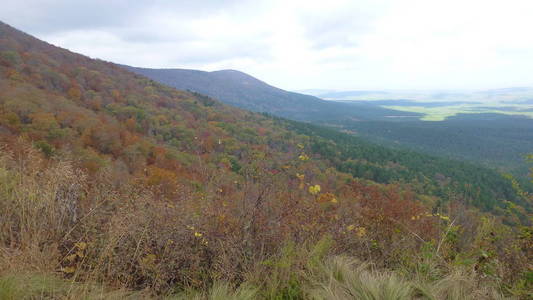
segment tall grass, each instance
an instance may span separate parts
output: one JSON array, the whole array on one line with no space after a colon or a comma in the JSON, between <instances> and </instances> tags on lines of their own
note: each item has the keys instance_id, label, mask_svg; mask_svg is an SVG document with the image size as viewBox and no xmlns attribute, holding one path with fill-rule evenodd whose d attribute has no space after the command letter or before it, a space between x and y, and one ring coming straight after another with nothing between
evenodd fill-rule
<instances>
[{"instance_id":1,"label":"tall grass","mask_svg":"<svg viewBox=\"0 0 533 300\"><path fill-rule=\"evenodd\" d=\"M172 202L155 196L151 191L136 185L135 181L117 184L113 180L113 169L104 170L90 179L69 160L46 160L30 148L16 155L0 149L0 299L80 299L132 299L143 298L194 299L454 299L502 299L499 281L484 280L472 265L460 267L446 261L436 252L419 260L412 253L417 249L414 245L406 255L414 266L400 273L396 264L385 267L385 261L375 262L354 257L351 245L369 252L376 235L350 238L349 243L341 244L338 240L349 239L346 232L339 238L325 232L338 221L322 224L322 234L300 234L292 218L280 227L272 219L281 224L281 216L292 217L277 200L277 193L258 195L255 186L233 203L215 199L205 199L202 194L184 189ZM253 219L267 210L277 218L263 214L263 219ZM320 209L304 202L307 212ZM520 295L527 295L528 284L524 283ZM309 218L303 215L298 220L304 222ZM240 207L251 207L252 213L244 210ZM257 198L267 204L259 206ZM290 208L295 205L285 198Z\"/></svg>"},{"instance_id":2,"label":"tall grass","mask_svg":"<svg viewBox=\"0 0 533 300\"><path fill-rule=\"evenodd\" d=\"M244 284L235 289L230 284L223 282L215 282L211 288L204 292L196 291L192 290L167 297L166 300L201 300L205 299L214 300L251 300L256 299L259 297L257 289L250 286L246 284Z\"/></svg>"},{"instance_id":3,"label":"tall grass","mask_svg":"<svg viewBox=\"0 0 533 300\"><path fill-rule=\"evenodd\" d=\"M354 259L342 256L335 256L328 259L312 272L308 275L312 284L309 293L309 297L313 299L351 299L374 300L380 299L389 300L411 299L414 291L410 284L400 279L393 273L380 272L372 270L368 264L361 263Z\"/></svg>"},{"instance_id":4,"label":"tall grass","mask_svg":"<svg viewBox=\"0 0 533 300\"><path fill-rule=\"evenodd\" d=\"M491 285L481 285L475 273L459 268L453 270L442 278L434 281L426 281L414 276L410 278L403 278L394 272L374 269L367 263L362 263L355 259L343 256L333 256L324 261L319 267L312 270L308 275L310 285L306 288L308 297L312 299L334 299L389 300L414 299L446 300L505 299L499 290Z\"/></svg>"}]
</instances>

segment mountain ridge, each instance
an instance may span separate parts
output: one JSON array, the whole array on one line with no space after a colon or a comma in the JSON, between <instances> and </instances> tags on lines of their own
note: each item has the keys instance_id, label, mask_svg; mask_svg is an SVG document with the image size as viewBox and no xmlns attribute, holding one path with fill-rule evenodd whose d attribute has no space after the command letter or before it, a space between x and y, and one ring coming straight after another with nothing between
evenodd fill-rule
<instances>
[{"instance_id":1,"label":"mountain ridge","mask_svg":"<svg viewBox=\"0 0 533 300\"><path fill-rule=\"evenodd\" d=\"M186 69L161 69L139 68L122 65L121 66L138 74L146 76L154 80L181 90L189 90L204 94L231 105L256 112L262 112L296 120L305 121L313 120L322 121L346 119L364 119L387 115L418 116L418 113L401 112L363 104L357 105L341 103L334 103L317 97L284 90L271 85L246 73L236 70L223 70L210 72Z\"/></svg>"},{"instance_id":2,"label":"mountain ridge","mask_svg":"<svg viewBox=\"0 0 533 300\"><path fill-rule=\"evenodd\" d=\"M122 66L127 69L136 73L147 76L153 79L178 89L195 91L223 101L231 105L259 112L280 112L287 102L283 101L290 101L301 109L310 105L315 105L325 100L310 96L301 95L283 90L270 85L252 76L237 70L220 70L212 72L187 69L159 69L139 68L127 66ZM254 96L250 96L252 88ZM258 101L256 98L262 98Z\"/></svg>"}]
</instances>

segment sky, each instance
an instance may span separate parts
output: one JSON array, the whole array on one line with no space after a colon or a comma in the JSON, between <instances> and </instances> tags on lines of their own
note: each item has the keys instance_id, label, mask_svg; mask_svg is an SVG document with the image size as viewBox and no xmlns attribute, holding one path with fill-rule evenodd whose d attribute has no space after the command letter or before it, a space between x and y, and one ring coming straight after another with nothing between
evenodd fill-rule
<instances>
[{"instance_id":1,"label":"sky","mask_svg":"<svg viewBox=\"0 0 533 300\"><path fill-rule=\"evenodd\" d=\"M417 89L482 89L518 86L533 86L533 1L529 0L320 0L239 0L152 0L148 1L118 0L2 0L0 20L52 44L95 58L139 67L162 68L182 68L206 70L235 69L245 72L275 86L290 90L319 89L346 90Z\"/></svg>"}]
</instances>

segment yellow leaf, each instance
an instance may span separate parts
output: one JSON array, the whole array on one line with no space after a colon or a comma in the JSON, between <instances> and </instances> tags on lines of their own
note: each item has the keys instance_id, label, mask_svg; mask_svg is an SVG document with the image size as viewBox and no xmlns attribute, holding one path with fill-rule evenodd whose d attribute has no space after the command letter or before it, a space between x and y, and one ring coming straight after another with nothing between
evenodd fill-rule
<instances>
[{"instance_id":1,"label":"yellow leaf","mask_svg":"<svg viewBox=\"0 0 533 300\"><path fill-rule=\"evenodd\" d=\"M356 234L358 237L362 237L366 235L366 228L362 227L357 227L356 230Z\"/></svg>"},{"instance_id":2,"label":"yellow leaf","mask_svg":"<svg viewBox=\"0 0 533 300\"><path fill-rule=\"evenodd\" d=\"M69 255L65 258L66 260L71 262L75 260L77 256L77 254L73 254Z\"/></svg>"},{"instance_id":3,"label":"yellow leaf","mask_svg":"<svg viewBox=\"0 0 533 300\"><path fill-rule=\"evenodd\" d=\"M306 156L308 155L302 153L298 158L302 161L306 161L309 160L309 156Z\"/></svg>"},{"instance_id":4,"label":"yellow leaf","mask_svg":"<svg viewBox=\"0 0 533 300\"><path fill-rule=\"evenodd\" d=\"M310 191L308 192L314 195L318 194L321 190L321 189L320 185L313 185L315 186L310 186L308 190Z\"/></svg>"},{"instance_id":5,"label":"yellow leaf","mask_svg":"<svg viewBox=\"0 0 533 300\"><path fill-rule=\"evenodd\" d=\"M79 249L80 250L85 250L87 248L87 244L84 242L77 242L76 244L75 242L75 247Z\"/></svg>"}]
</instances>

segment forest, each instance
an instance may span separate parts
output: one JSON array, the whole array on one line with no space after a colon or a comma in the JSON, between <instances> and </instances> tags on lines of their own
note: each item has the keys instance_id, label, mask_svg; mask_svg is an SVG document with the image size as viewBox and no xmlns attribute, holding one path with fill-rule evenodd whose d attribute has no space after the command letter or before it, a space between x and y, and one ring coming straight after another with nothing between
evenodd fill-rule
<instances>
[{"instance_id":1,"label":"forest","mask_svg":"<svg viewBox=\"0 0 533 300\"><path fill-rule=\"evenodd\" d=\"M474 162L504 173L511 173L519 178L527 181L528 169L525 157L533 147L533 123L530 118L521 116L509 116L498 114L461 114L442 121L421 121L417 120L403 121L393 121L373 120L356 122L342 121L333 124L351 132L357 132L359 136L380 144L396 148L403 148L460 160Z\"/></svg>"},{"instance_id":2,"label":"forest","mask_svg":"<svg viewBox=\"0 0 533 300\"><path fill-rule=\"evenodd\" d=\"M290 128L311 137L311 147L315 152L328 159L341 171L351 174L355 177L364 178L380 183L387 183L402 182L408 184L419 193L437 196L443 201L461 198L461 201L485 210L495 210L499 207L505 206L505 200L518 203L526 208L531 209L527 199L520 196L513 187L513 181L492 169L480 167L474 164L434 156L430 156L407 150L398 149L394 150L369 143L357 137L331 129L314 125L289 121L283 121L289 124ZM526 192L531 191L531 185L527 181L522 183L522 187ZM434 204L438 207L441 203Z\"/></svg>"},{"instance_id":3,"label":"forest","mask_svg":"<svg viewBox=\"0 0 533 300\"><path fill-rule=\"evenodd\" d=\"M84 56L53 46L0 22L0 299L141 299L414 299L472 299L531 298L533 288L532 199L528 185L484 167L404 150L386 148L328 128L242 110L198 93L177 90L123 69L118 65Z\"/></svg>"}]
</instances>

